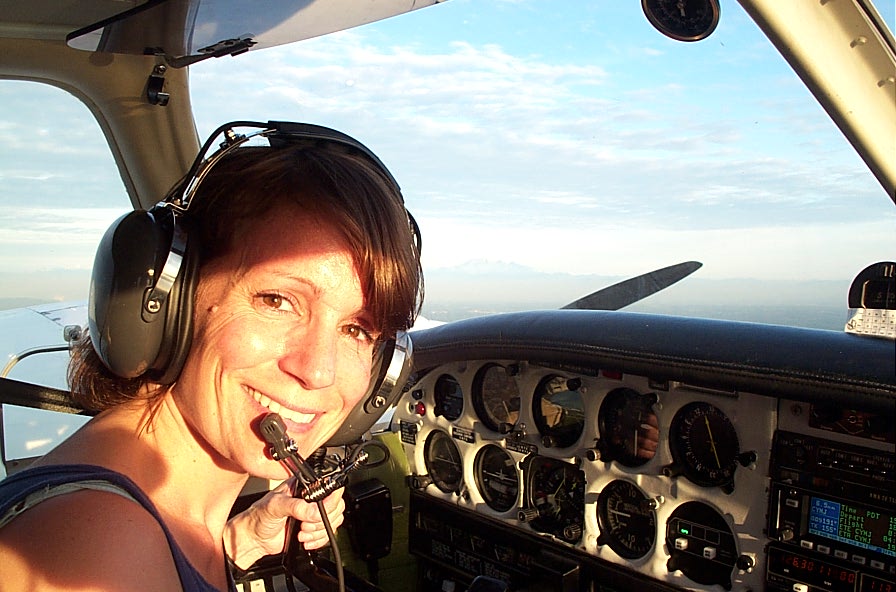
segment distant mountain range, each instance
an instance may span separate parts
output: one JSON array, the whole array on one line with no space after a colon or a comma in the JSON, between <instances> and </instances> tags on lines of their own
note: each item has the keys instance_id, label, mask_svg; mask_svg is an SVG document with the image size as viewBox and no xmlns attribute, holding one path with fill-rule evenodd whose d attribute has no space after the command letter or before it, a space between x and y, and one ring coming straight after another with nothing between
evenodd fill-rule
<instances>
[{"instance_id":1,"label":"distant mountain range","mask_svg":"<svg viewBox=\"0 0 896 592\"><path fill-rule=\"evenodd\" d=\"M723 279L704 279L699 269L695 274L627 308L631 311L684 315L842 330L846 320L848 287L852 280L764 280L739 278ZM544 273L517 264L486 261L472 261L464 265L448 268L429 269L426 273L426 295L423 312L428 319L449 321L484 314L531 309L547 309L558 308L583 296L634 276L617 276L590 274Z\"/></svg>"},{"instance_id":2,"label":"distant mountain range","mask_svg":"<svg viewBox=\"0 0 896 592\"><path fill-rule=\"evenodd\" d=\"M841 280L805 280L709 279L701 277L705 270L700 271L625 310L818 327L842 330L847 312L846 296L852 278ZM492 313L534 309L559 308L585 295L651 270L636 270L629 276L540 272L518 264L477 259L455 267L426 269L426 294L423 313L429 319L446 321ZM89 271L82 270L38 273L0 273L0 309L18 308L35 304L86 299L89 286Z\"/></svg>"},{"instance_id":3,"label":"distant mountain range","mask_svg":"<svg viewBox=\"0 0 896 592\"><path fill-rule=\"evenodd\" d=\"M425 276L428 294L456 302L541 302L552 307L558 307L600 289L652 270L635 271L629 276L540 272L518 264L486 261L472 261L456 267L428 269ZM848 289L852 279L840 280L769 280L742 278L706 279L701 277L705 270L699 270L692 275L643 301L661 300L666 303L689 304L696 302L715 304L730 302L746 302L756 305L801 304L845 306Z\"/></svg>"}]
</instances>

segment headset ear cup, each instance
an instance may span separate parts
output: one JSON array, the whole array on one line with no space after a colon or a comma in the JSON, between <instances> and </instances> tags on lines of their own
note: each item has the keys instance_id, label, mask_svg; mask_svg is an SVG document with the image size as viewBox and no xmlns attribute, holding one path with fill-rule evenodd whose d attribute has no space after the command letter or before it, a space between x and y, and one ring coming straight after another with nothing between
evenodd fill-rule
<instances>
[{"instance_id":1,"label":"headset ear cup","mask_svg":"<svg viewBox=\"0 0 896 592\"><path fill-rule=\"evenodd\" d=\"M166 312L165 325L158 356L149 375L157 384L168 385L176 381L183 367L192 342L193 326L193 307L195 291L198 280L198 249L193 238L184 253L180 271L173 285L166 304Z\"/></svg>"},{"instance_id":2,"label":"headset ear cup","mask_svg":"<svg viewBox=\"0 0 896 592\"><path fill-rule=\"evenodd\" d=\"M371 380L364 396L350 413L337 432L331 437L325 446L343 446L357 442L389 408L395 404L402 393L412 368L412 342L408 333L399 331L394 340L389 340L380 346L371 369Z\"/></svg>"},{"instance_id":3,"label":"headset ear cup","mask_svg":"<svg viewBox=\"0 0 896 592\"><path fill-rule=\"evenodd\" d=\"M175 216L169 207L158 206L149 211L137 210L121 216L107 231L100 242L94 264L88 306L89 335L95 350L105 366L113 373L124 378L136 378L145 374L156 383L171 384L179 374L190 345L192 334L192 306L198 265L195 247L187 250L185 234L177 235L179 243L176 250L180 253L180 263L175 266L171 287L166 296L156 301L154 306L149 305L150 296L167 268L176 240Z\"/></svg>"},{"instance_id":4,"label":"headset ear cup","mask_svg":"<svg viewBox=\"0 0 896 592\"><path fill-rule=\"evenodd\" d=\"M114 222L104 235L98 247L92 274L88 303L88 318L89 334L95 350L106 367L116 375L127 378L138 377L148 370L155 359L163 336L165 314L164 307L155 313L147 310L146 303L157 271L163 266L170 244L170 230L164 227L150 211L138 210L124 215Z\"/></svg>"}]
</instances>

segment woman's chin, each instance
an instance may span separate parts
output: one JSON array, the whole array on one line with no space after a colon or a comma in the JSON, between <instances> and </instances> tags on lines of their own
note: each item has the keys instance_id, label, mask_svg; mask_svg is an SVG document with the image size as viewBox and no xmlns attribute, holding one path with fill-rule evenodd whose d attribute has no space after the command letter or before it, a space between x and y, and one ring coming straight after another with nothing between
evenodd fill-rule
<instances>
[{"instance_id":1,"label":"woman's chin","mask_svg":"<svg viewBox=\"0 0 896 592\"><path fill-rule=\"evenodd\" d=\"M292 477L285 467L271 461L267 461L257 467L257 469L250 472L251 476L253 477L280 482Z\"/></svg>"}]
</instances>

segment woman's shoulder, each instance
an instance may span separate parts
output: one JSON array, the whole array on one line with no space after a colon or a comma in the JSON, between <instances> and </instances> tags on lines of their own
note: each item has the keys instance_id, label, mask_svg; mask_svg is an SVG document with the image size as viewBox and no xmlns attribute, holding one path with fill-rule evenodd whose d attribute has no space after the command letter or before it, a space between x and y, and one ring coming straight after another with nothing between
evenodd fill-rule
<instances>
[{"instance_id":1,"label":"woman's shoulder","mask_svg":"<svg viewBox=\"0 0 896 592\"><path fill-rule=\"evenodd\" d=\"M172 557L165 531L155 516L139 503L111 490L91 489L78 490L48 498L22 512L0 529L0 562L5 566L0 581L0 590L11 584L13 589L53 590L58 589L117 589L142 590L178 589L181 585Z\"/></svg>"}]
</instances>

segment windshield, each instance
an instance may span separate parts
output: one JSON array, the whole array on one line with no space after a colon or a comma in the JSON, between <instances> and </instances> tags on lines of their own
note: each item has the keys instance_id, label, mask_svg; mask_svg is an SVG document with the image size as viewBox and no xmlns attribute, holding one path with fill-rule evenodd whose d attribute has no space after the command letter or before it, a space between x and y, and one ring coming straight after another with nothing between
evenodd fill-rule
<instances>
[{"instance_id":1,"label":"windshield","mask_svg":"<svg viewBox=\"0 0 896 592\"><path fill-rule=\"evenodd\" d=\"M194 107L202 136L224 121L236 119L288 119L329 125L357 136L380 156L401 183L407 204L422 226L427 291L424 315L435 320L453 320L478 314L533 308L557 308L614 282L684 261L699 261L703 267L679 283L626 309L843 330L850 280L868 264L894 258L896 209L873 175L795 74L736 2L723 2L719 25L707 39L689 44L668 39L650 25L636 2L559 3L546 1L484 2L456 0L353 30L229 59L207 61L192 73Z\"/></svg>"},{"instance_id":2,"label":"windshield","mask_svg":"<svg viewBox=\"0 0 896 592\"><path fill-rule=\"evenodd\" d=\"M394 18L301 42L198 63L191 68L192 99L201 138L229 120L296 120L330 126L354 135L378 154L401 184L407 204L422 228L426 297L423 313L430 320L446 321L493 312L560 307L611 284L681 262L696 261L703 266L682 281L625 309L843 330L850 282L866 265L894 258L896 211L889 196L796 75L736 2L723 0L717 29L705 40L685 44L662 35L646 19L638 2L557 3L544 0L493 1L454 0ZM65 109L44 108L49 95L64 92L6 80L1 87L6 141L2 156L7 203L21 203L1 217L4 307L86 299L93 250L103 230L127 205L125 194L96 124ZM893 3L883 3L884 17L893 23ZM75 183L73 172L90 177Z\"/></svg>"}]
</instances>

